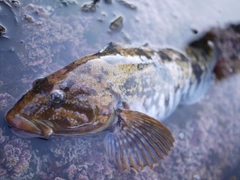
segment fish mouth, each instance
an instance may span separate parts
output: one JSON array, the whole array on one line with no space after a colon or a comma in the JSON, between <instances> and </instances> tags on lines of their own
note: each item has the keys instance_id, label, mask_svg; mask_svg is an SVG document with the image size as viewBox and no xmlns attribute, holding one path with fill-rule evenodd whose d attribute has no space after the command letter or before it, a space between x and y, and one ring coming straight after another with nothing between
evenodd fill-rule
<instances>
[{"instance_id":1,"label":"fish mouth","mask_svg":"<svg viewBox=\"0 0 240 180\"><path fill-rule=\"evenodd\" d=\"M14 112L10 110L7 114L6 117L6 119L13 133L19 136L27 138L36 137L40 138L49 139L53 134L53 130L50 126L45 124L45 123L35 120L34 121L27 117L17 113L14 113Z\"/></svg>"}]
</instances>

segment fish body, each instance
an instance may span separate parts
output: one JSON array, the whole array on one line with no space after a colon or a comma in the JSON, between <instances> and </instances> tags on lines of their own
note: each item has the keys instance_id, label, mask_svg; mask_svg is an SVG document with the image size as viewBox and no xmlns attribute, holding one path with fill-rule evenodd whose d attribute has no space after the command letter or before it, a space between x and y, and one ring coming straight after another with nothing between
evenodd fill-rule
<instances>
[{"instance_id":1,"label":"fish body","mask_svg":"<svg viewBox=\"0 0 240 180\"><path fill-rule=\"evenodd\" d=\"M24 95L7 114L6 118L13 131L21 135L35 137L48 138L54 135L79 135L92 134L104 131L108 131L104 141L107 152L121 170L128 170L132 169L139 170L146 166L151 167L166 155L173 145L174 139L171 133L160 121L164 120L180 103L188 104L193 102L203 95L207 88L212 75L212 70L215 64L214 55L214 51L210 50L206 51L192 47L188 47L185 51L185 55L172 49L151 50L145 47L137 48L126 47L115 43L110 43L107 47L95 54L87 56L72 63L60 70L42 79L35 80L31 90Z\"/></svg>"}]
</instances>

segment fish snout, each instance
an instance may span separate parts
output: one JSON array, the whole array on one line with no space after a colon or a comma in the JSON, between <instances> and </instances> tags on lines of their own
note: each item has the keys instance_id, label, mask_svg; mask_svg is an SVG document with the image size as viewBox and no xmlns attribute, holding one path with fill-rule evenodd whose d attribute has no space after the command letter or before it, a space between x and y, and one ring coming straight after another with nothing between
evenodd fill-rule
<instances>
[{"instance_id":1,"label":"fish snout","mask_svg":"<svg viewBox=\"0 0 240 180\"><path fill-rule=\"evenodd\" d=\"M16 134L23 137L38 137L48 139L53 134L53 130L49 127L45 125L37 123L35 123L26 117L25 117L10 110L6 115L6 119L12 131Z\"/></svg>"}]
</instances>

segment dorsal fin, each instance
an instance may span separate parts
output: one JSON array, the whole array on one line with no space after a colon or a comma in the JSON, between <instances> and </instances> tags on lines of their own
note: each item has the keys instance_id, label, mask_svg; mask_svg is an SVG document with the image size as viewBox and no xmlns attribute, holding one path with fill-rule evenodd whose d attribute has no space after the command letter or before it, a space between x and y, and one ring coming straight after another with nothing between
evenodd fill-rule
<instances>
[{"instance_id":1,"label":"dorsal fin","mask_svg":"<svg viewBox=\"0 0 240 180\"><path fill-rule=\"evenodd\" d=\"M100 50L99 53L102 53L112 51L110 52L115 51L119 48L117 47L121 47L121 45L117 43L113 42L110 42L107 46Z\"/></svg>"}]
</instances>

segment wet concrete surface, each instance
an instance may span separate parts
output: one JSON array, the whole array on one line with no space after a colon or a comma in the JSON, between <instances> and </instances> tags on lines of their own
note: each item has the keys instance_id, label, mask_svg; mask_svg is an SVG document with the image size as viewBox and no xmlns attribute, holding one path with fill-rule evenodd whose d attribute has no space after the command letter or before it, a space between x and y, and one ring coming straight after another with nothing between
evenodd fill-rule
<instances>
[{"instance_id":1,"label":"wet concrete surface","mask_svg":"<svg viewBox=\"0 0 240 180\"><path fill-rule=\"evenodd\" d=\"M190 0L178 1L160 1L154 0L150 2L140 1L98 1L93 9L83 11L82 6L91 4L91 1L57 0L53 1L33 0L25 1L0 1L0 115L1 119L0 138L0 179L30 179L34 178L43 179L121 179L125 178L138 179L239 179L239 162L240 142L238 130L240 126L239 117L239 110L240 106L237 100L240 96L238 90L239 78L238 74L239 54L239 33L232 28L228 29L226 25L240 22L239 15L240 3L236 0L227 1L221 0L202 1L198 4ZM217 34L218 40L217 42L222 50L221 63L217 70L223 79L214 85L200 102L192 106L179 107L177 111L164 122L172 131L176 140L175 147L169 157L152 170L146 168L139 174L119 172L113 163L105 156L101 137L67 138L56 138L46 141L35 139L23 139L13 135L9 129L4 116L7 111L31 86L32 81L37 78L45 76L57 70L71 62L86 55L97 52L111 41L140 46L146 43L153 47L173 47L180 50L189 42L199 37L209 30ZM119 17L123 17L121 21L112 25Z\"/></svg>"}]
</instances>

